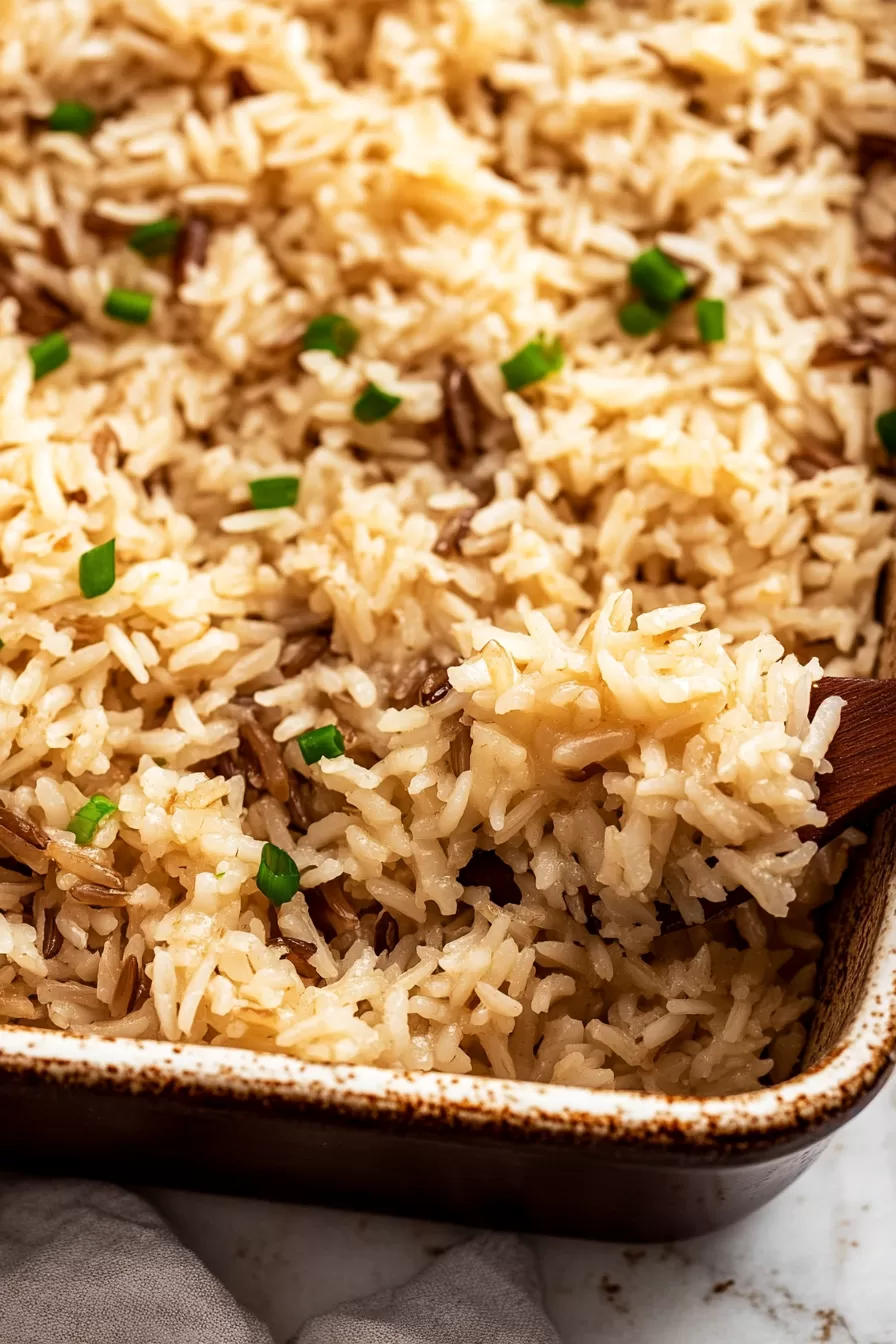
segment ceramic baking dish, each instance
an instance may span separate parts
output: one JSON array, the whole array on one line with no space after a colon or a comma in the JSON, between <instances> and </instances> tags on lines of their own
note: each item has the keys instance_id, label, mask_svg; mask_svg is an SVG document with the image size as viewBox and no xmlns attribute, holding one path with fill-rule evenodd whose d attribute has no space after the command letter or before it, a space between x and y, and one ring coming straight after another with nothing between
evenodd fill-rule
<instances>
[{"instance_id":1,"label":"ceramic baking dish","mask_svg":"<svg viewBox=\"0 0 896 1344\"><path fill-rule=\"evenodd\" d=\"M5 1163L137 1182L193 1186L502 1226L628 1240L658 1240L697 1234L736 1220L783 1190L820 1152L834 1131L867 1103L889 1075L896 1050L896 808L882 814L830 910L816 1010L801 1074L783 1084L740 1096L699 1100L434 1074L414 1075L381 1069L306 1065L285 1057L227 1048L105 1039L24 1027L0 1027L0 1129ZM893 638L883 649L880 670L893 674Z\"/></svg>"}]
</instances>

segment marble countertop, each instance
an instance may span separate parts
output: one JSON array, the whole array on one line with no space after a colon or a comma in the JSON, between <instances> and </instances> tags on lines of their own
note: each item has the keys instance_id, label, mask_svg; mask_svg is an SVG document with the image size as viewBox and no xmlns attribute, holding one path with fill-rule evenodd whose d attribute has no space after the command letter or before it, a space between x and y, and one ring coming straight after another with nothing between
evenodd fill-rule
<instances>
[{"instance_id":1,"label":"marble countertop","mask_svg":"<svg viewBox=\"0 0 896 1344\"><path fill-rule=\"evenodd\" d=\"M539 1237L529 1239L539 1260L547 1308L564 1344L718 1344L896 1344L896 1081L831 1143L818 1162L775 1202L732 1229L689 1241L646 1248ZM172 1191L152 1191L149 1196L183 1238L246 1306L267 1322L278 1342L286 1339L305 1319L340 1302L405 1280L467 1232L448 1225Z\"/></svg>"}]
</instances>

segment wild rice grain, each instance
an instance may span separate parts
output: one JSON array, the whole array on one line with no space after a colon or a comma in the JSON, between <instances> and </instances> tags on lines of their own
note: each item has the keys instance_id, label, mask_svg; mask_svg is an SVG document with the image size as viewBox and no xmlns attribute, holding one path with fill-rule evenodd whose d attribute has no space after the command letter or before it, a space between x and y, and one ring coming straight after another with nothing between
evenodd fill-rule
<instances>
[{"instance_id":1,"label":"wild rice grain","mask_svg":"<svg viewBox=\"0 0 896 1344\"><path fill-rule=\"evenodd\" d=\"M122 908L126 906L126 899L123 891L93 882L84 881L76 883L66 890L66 895L75 900L85 905L103 908Z\"/></svg>"},{"instance_id":2,"label":"wild rice grain","mask_svg":"<svg viewBox=\"0 0 896 1344\"><path fill-rule=\"evenodd\" d=\"M798 452L789 459L788 465L802 479L812 479L821 471L831 470L844 465L844 460L833 448L814 439L808 438L800 443Z\"/></svg>"},{"instance_id":3,"label":"wild rice grain","mask_svg":"<svg viewBox=\"0 0 896 1344\"><path fill-rule=\"evenodd\" d=\"M446 520L441 529L433 548L435 554L445 557L457 551L459 544L469 531L471 522L477 511L476 505L458 511Z\"/></svg>"},{"instance_id":4,"label":"wild rice grain","mask_svg":"<svg viewBox=\"0 0 896 1344\"><path fill-rule=\"evenodd\" d=\"M374 950L377 955L394 950L399 938L399 926L393 915L388 910L382 910L377 917L374 926Z\"/></svg>"},{"instance_id":5,"label":"wild rice grain","mask_svg":"<svg viewBox=\"0 0 896 1344\"><path fill-rule=\"evenodd\" d=\"M47 846L37 846L23 840L17 830L12 830L0 821L0 855L4 852L8 854L14 859L23 864L33 872L43 874L48 871L48 860L44 851Z\"/></svg>"},{"instance_id":6,"label":"wild rice grain","mask_svg":"<svg viewBox=\"0 0 896 1344\"><path fill-rule=\"evenodd\" d=\"M40 850L46 849L49 843L49 838L43 828L22 813L0 803L0 826L34 848Z\"/></svg>"},{"instance_id":7,"label":"wild rice grain","mask_svg":"<svg viewBox=\"0 0 896 1344\"><path fill-rule=\"evenodd\" d=\"M173 257L172 278L176 290L187 280L191 268L202 269L206 264L211 233L211 222L201 215L189 215L179 235Z\"/></svg>"},{"instance_id":8,"label":"wild rice grain","mask_svg":"<svg viewBox=\"0 0 896 1344\"><path fill-rule=\"evenodd\" d=\"M469 464L477 453L479 446L481 412L476 392L468 372L451 356L446 356L443 362L442 384L444 404L444 421L448 450L448 465L455 468Z\"/></svg>"},{"instance_id":9,"label":"wild rice grain","mask_svg":"<svg viewBox=\"0 0 896 1344\"><path fill-rule=\"evenodd\" d=\"M98 856L104 852L85 845L65 844L55 840L48 843L46 850L47 857L56 863L65 872L70 872L78 876L89 887L95 886L121 891L124 887L124 882L117 872L101 860Z\"/></svg>"},{"instance_id":10,"label":"wild rice grain","mask_svg":"<svg viewBox=\"0 0 896 1344\"><path fill-rule=\"evenodd\" d=\"M438 667L424 677L419 688L418 699L421 706L427 707L437 704L449 694L452 688L448 678L447 670L443 667Z\"/></svg>"},{"instance_id":11,"label":"wild rice grain","mask_svg":"<svg viewBox=\"0 0 896 1344\"><path fill-rule=\"evenodd\" d=\"M119 438L113 427L106 420L94 433L90 442L99 467L104 472L109 472L121 465L122 455L122 446Z\"/></svg>"},{"instance_id":12,"label":"wild rice grain","mask_svg":"<svg viewBox=\"0 0 896 1344\"><path fill-rule=\"evenodd\" d=\"M391 681L389 695L391 703L399 708L405 708L416 702L425 682L435 673L439 673L443 670L432 658L425 656L413 660L398 671Z\"/></svg>"},{"instance_id":13,"label":"wild rice grain","mask_svg":"<svg viewBox=\"0 0 896 1344\"><path fill-rule=\"evenodd\" d=\"M138 989L140 974L140 965L134 956L127 956L124 960L109 1005L110 1015L114 1018L125 1016L131 1009Z\"/></svg>"},{"instance_id":14,"label":"wild rice grain","mask_svg":"<svg viewBox=\"0 0 896 1344\"><path fill-rule=\"evenodd\" d=\"M329 651L330 638L326 635L314 633L306 635L284 646L280 666L281 673L287 679L297 676L315 663Z\"/></svg>"},{"instance_id":15,"label":"wild rice grain","mask_svg":"<svg viewBox=\"0 0 896 1344\"><path fill-rule=\"evenodd\" d=\"M812 368L843 367L847 366L857 371L865 368L885 353L886 347L877 341L865 338L858 338L841 342L837 341L824 342L817 347L812 359Z\"/></svg>"},{"instance_id":16,"label":"wild rice grain","mask_svg":"<svg viewBox=\"0 0 896 1344\"><path fill-rule=\"evenodd\" d=\"M72 263L62 235L56 226L51 225L42 229L43 252L49 262L60 268L68 268Z\"/></svg>"},{"instance_id":17,"label":"wild rice grain","mask_svg":"<svg viewBox=\"0 0 896 1344\"><path fill-rule=\"evenodd\" d=\"M138 979L137 987L130 1006L129 1012L136 1012L146 1003L150 996L152 986L144 967L141 966Z\"/></svg>"},{"instance_id":18,"label":"wild rice grain","mask_svg":"<svg viewBox=\"0 0 896 1344\"><path fill-rule=\"evenodd\" d=\"M50 293L46 288L32 285L10 268L0 264L0 296L9 295L15 298L19 305L19 329L25 333L35 337L44 337L55 332L72 320L74 315L72 309L55 295Z\"/></svg>"},{"instance_id":19,"label":"wild rice grain","mask_svg":"<svg viewBox=\"0 0 896 1344\"><path fill-rule=\"evenodd\" d=\"M334 881L325 883L317 888L310 888L306 893L306 899L316 927L330 929L335 936L351 931L356 931L359 926L358 914L344 893L340 884Z\"/></svg>"},{"instance_id":20,"label":"wild rice grain","mask_svg":"<svg viewBox=\"0 0 896 1344\"><path fill-rule=\"evenodd\" d=\"M132 230L132 226L101 214L91 207L84 212L81 218L82 227L87 232L101 238L109 240L124 240L129 236Z\"/></svg>"},{"instance_id":21,"label":"wild rice grain","mask_svg":"<svg viewBox=\"0 0 896 1344\"><path fill-rule=\"evenodd\" d=\"M465 724L459 723L457 729L452 737L448 755L448 764L453 774L458 777L471 767L471 741L469 729Z\"/></svg>"},{"instance_id":22,"label":"wild rice grain","mask_svg":"<svg viewBox=\"0 0 896 1344\"><path fill-rule=\"evenodd\" d=\"M275 950L284 952L287 960L292 964L302 979L307 982L317 982L318 974L308 959L318 951L315 943L281 936L271 940L270 945Z\"/></svg>"},{"instance_id":23,"label":"wild rice grain","mask_svg":"<svg viewBox=\"0 0 896 1344\"><path fill-rule=\"evenodd\" d=\"M257 760L263 786L278 802L286 803L290 796L289 775L277 744L271 735L258 720L254 706L234 703L228 707L230 715L236 718L241 738Z\"/></svg>"},{"instance_id":24,"label":"wild rice grain","mask_svg":"<svg viewBox=\"0 0 896 1344\"><path fill-rule=\"evenodd\" d=\"M288 811L293 824L303 831L307 831L312 821L312 815L310 810L308 794L310 790L308 782L290 771L289 785Z\"/></svg>"},{"instance_id":25,"label":"wild rice grain","mask_svg":"<svg viewBox=\"0 0 896 1344\"><path fill-rule=\"evenodd\" d=\"M43 931L41 943L41 956L46 960L50 960L56 957L63 946L64 940L56 922L56 911L45 906L43 912Z\"/></svg>"}]
</instances>

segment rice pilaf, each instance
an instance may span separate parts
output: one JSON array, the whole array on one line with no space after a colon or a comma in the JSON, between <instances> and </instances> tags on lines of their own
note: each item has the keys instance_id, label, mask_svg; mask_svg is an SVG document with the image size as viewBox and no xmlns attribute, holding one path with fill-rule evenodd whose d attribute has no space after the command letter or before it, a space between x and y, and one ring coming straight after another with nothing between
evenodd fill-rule
<instances>
[{"instance_id":1,"label":"rice pilaf","mask_svg":"<svg viewBox=\"0 0 896 1344\"><path fill-rule=\"evenodd\" d=\"M797 832L821 821L814 782L839 720L836 700L809 716L809 689L822 673L870 675L881 633L873 602L891 544L894 486L882 467L896 395L896 26L886 0L654 0L404 0L7 0L0 23L0 851L0 1017L37 1026L284 1051L310 1061L482 1073L593 1087L726 1094L789 1076L800 1058L820 943L811 919L842 873L855 832L818 849ZM752 896L725 919L705 915L737 887ZM663 934L670 913L689 927Z\"/></svg>"}]
</instances>

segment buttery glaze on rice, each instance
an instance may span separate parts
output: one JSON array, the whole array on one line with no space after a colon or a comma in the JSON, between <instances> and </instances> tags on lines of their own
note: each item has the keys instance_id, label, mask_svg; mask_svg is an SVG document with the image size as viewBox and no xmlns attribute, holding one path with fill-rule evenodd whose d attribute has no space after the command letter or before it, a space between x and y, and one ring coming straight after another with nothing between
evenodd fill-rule
<instances>
[{"instance_id":1,"label":"buttery glaze on rice","mask_svg":"<svg viewBox=\"0 0 896 1344\"><path fill-rule=\"evenodd\" d=\"M566 6L541 0L269 0L4 0L0 71L0 848L0 1015L37 1026L284 1051L305 1058L699 1094L749 1089L793 1071L803 1043L819 944L810 916L842 872L851 835L819 852L796 831L820 820L813 789L840 712L830 700L808 721L809 686L822 672L869 674L880 633L872 615L875 588L890 551L892 484L874 473L876 418L894 405L896 28L887 0L675 0ZM644 340L620 330L631 259L655 245L686 269L698 293L725 301L727 340L701 343L689 301ZM508 391L499 366L541 333L564 350L563 368L520 392ZM291 856L303 875L300 892L277 909L255 883L266 840ZM345 316L361 334L349 357L301 348L308 323L325 312ZM186 224L177 257L145 258L127 244L132 229L175 214ZM82 555L115 538L115 585L92 598L78 584ZM154 296L147 326L126 326L103 313L114 287ZM49 130L45 121L61 99L78 99L99 113L90 135ZM69 362L35 381L34 338L65 325ZM253 509L252 481L300 475L297 505ZM334 723L346 753L305 765L296 737ZM379 423L361 424L352 408L370 381L401 403ZM98 792L118 805L80 846L70 820ZM705 909L739 886L753 895L731 915L705 924ZM674 912L691 926L663 936L661 918Z\"/></svg>"}]
</instances>

